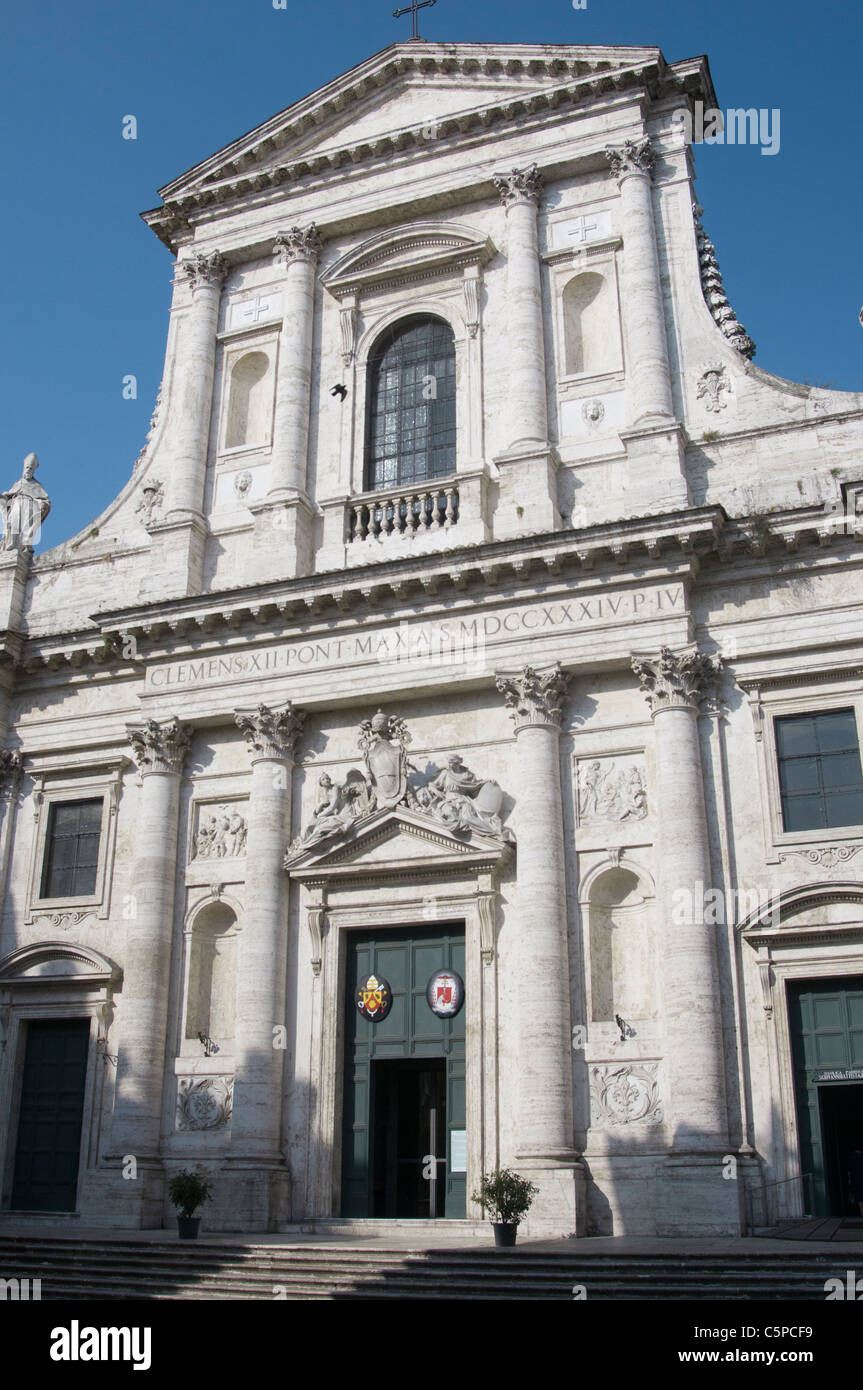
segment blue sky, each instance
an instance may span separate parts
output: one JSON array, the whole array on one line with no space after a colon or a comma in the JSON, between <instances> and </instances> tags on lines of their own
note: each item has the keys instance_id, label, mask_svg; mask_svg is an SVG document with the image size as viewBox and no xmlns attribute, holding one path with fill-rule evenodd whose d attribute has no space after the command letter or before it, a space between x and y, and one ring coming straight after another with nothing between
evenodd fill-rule
<instances>
[{"instance_id":1,"label":"blue sky","mask_svg":"<svg viewBox=\"0 0 863 1390\"><path fill-rule=\"evenodd\" d=\"M103 508L125 483L145 435L162 369L170 297L171 257L137 215L158 203L156 188L307 93L411 31L409 18L393 20L394 0L287 0L287 9L274 9L272 0L80 0L77 4L46 2L5 9L0 100L3 182L8 199L2 225L3 279L0 324L0 487L10 485L31 448L41 456L39 478L53 502L40 549L72 536ZM758 346L757 364L784 377L852 390L863 390L863 332L856 318L863 299L859 230L863 219L858 98L863 9L851 0L726 0L710 5L684 0L589 0L576 11L571 0L441 0L421 17L421 33L430 40L660 45L668 61L707 53L720 105L781 109L781 149L773 158L754 147L700 147L697 190L733 306ZM132 113L138 120L138 140L122 139L122 119ZM137 400L122 399L125 375L137 376Z\"/></svg>"}]
</instances>

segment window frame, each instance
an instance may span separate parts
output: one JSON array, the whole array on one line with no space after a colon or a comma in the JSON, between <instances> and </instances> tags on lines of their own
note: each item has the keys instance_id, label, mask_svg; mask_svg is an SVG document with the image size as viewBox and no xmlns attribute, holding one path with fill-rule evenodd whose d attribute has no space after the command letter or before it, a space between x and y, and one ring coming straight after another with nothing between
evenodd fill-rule
<instances>
[{"instance_id":1,"label":"window frame","mask_svg":"<svg viewBox=\"0 0 863 1390\"><path fill-rule=\"evenodd\" d=\"M458 352L455 332L451 323L444 316L426 311L408 311L383 327L370 345L365 358L362 469L362 494L370 496L433 486L455 475L457 471L459 428L458 391ZM424 477L375 485L371 477L374 436L373 426L378 417L374 409L377 403L373 398L378 345L385 336L395 334L399 329L430 324L439 325L448 332L452 366L452 447L453 459L452 469L440 474L426 473ZM426 465L431 457L431 449L426 449ZM404 455L398 453L397 466L401 464Z\"/></svg>"},{"instance_id":2,"label":"window frame","mask_svg":"<svg viewBox=\"0 0 863 1390\"><path fill-rule=\"evenodd\" d=\"M844 845L848 842L863 842L863 824L856 826L785 831L783 819L775 720L786 716L825 713L849 708L854 710L860 747L863 728L863 690L857 675L834 669L829 671L817 669L802 677L745 676L737 679L747 697L753 721L758 768L764 808L763 819L766 863L778 864L796 851ZM823 688L828 679L835 687L828 691ZM791 859L788 864L802 865L802 860Z\"/></svg>"},{"instance_id":3,"label":"window frame","mask_svg":"<svg viewBox=\"0 0 863 1390\"><path fill-rule=\"evenodd\" d=\"M48 810L43 857L40 868L40 899L50 899L57 897L87 897L92 895L98 879L98 864L102 822L104 818L104 796L96 796L66 801L59 799L52 800ZM99 828L96 832L81 831L80 823L74 835L59 834L57 827L58 812L65 808L77 808L79 813L84 807L97 807ZM51 876L64 868L71 868L72 880L76 880L81 870L92 868L93 885L86 893L72 892L68 894L57 894L46 890L46 881L50 882ZM53 864L53 853L62 839L74 839L76 848L74 864L65 866ZM93 865L82 865L79 860L82 839L93 835L96 839L96 859Z\"/></svg>"},{"instance_id":4,"label":"window frame","mask_svg":"<svg viewBox=\"0 0 863 1390\"><path fill-rule=\"evenodd\" d=\"M52 776L49 770L34 774L36 786L34 791L36 824L33 838L25 920L28 924L42 916L55 917L66 909L71 917L67 924L57 920L53 925L71 925L87 914L106 919L110 911L111 884L115 850L117 813L123 768L129 761L124 759L101 773ZM102 800L96 875L93 893L77 895L47 896L42 891L47 864L48 834L54 805Z\"/></svg>"},{"instance_id":5,"label":"window frame","mask_svg":"<svg viewBox=\"0 0 863 1390\"><path fill-rule=\"evenodd\" d=\"M778 714L773 715L773 735L780 800L780 814L784 834L814 834L823 835L835 831L852 829L863 824L863 818L858 822L845 822L838 825L811 826L795 829L786 828L785 801L797 799L795 794L783 789L782 766L794 760L792 756L782 757L779 750L779 725L796 720L808 719L816 721L821 717L849 713L853 721L858 762L861 766L861 776L860 789L863 790L863 761L861 757L861 746L859 721L855 705L851 702L843 707ZM819 766L819 786L816 792L810 794L818 797L825 812L829 807L828 798L831 792L823 784L822 750L817 749L811 753L798 755L802 757L815 758Z\"/></svg>"}]
</instances>

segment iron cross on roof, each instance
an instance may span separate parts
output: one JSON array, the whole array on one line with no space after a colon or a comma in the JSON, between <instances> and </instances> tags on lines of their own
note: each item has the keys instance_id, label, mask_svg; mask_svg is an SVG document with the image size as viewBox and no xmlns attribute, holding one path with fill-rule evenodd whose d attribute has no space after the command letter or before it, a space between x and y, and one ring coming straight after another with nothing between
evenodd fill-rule
<instances>
[{"instance_id":1,"label":"iron cross on roof","mask_svg":"<svg viewBox=\"0 0 863 1390\"><path fill-rule=\"evenodd\" d=\"M411 5L398 9L393 12L395 18L399 18L408 13L412 15L412 39L419 39L418 26L418 11L423 8L430 7L437 3L437 0L412 0Z\"/></svg>"}]
</instances>

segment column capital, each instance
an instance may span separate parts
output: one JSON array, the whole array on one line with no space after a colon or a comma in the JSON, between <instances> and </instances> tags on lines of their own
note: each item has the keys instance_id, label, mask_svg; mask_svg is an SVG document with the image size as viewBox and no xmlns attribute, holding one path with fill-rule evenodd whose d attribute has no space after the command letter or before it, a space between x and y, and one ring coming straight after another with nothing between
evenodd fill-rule
<instances>
[{"instance_id":1,"label":"column capital","mask_svg":"<svg viewBox=\"0 0 863 1390\"><path fill-rule=\"evenodd\" d=\"M228 263L219 251L209 255L197 254L178 263L180 272L184 274L193 291L203 287L220 287L227 276L229 269Z\"/></svg>"},{"instance_id":2,"label":"column capital","mask_svg":"<svg viewBox=\"0 0 863 1390\"><path fill-rule=\"evenodd\" d=\"M533 164L526 169L513 169L505 174L494 174L493 179L502 203L506 209L519 203L532 203L538 207L542 195L543 179L537 165Z\"/></svg>"},{"instance_id":3,"label":"column capital","mask_svg":"<svg viewBox=\"0 0 863 1390\"><path fill-rule=\"evenodd\" d=\"M657 654L633 655L631 659L632 668L641 682L640 689L646 696L652 715L671 708L687 708L697 711L703 701L713 694L724 670L721 658L704 654L694 647L677 652L663 646Z\"/></svg>"},{"instance_id":4,"label":"column capital","mask_svg":"<svg viewBox=\"0 0 863 1390\"><path fill-rule=\"evenodd\" d=\"M515 674L500 673L495 680L496 688L504 697L505 703L513 719L516 733L526 726L550 726L559 731L562 723L562 710L568 687L569 676L558 663L539 669L527 665Z\"/></svg>"},{"instance_id":5,"label":"column capital","mask_svg":"<svg viewBox=\"0 0 863 1390\"><path fill-rule=\"evenodd\" d=\"M18 751L0 747L0 796L5 798L16 792L23 770L22 758Z\"/></svg>"},{"instance_id":6,"label":"column capital","mask_svg":"<svg viewBox=\"0 0 863 1390\"><path fill-rule=\"evenodd\" d=\"M173 717L163 724L151 719L145 720L141 725L127 725L127 734L132 747L135 760L142 776L151 773L180 773L190 745L190 730Z\"/></svg>"},{"instance_id":7,"label":"column capital","mask_svg":"<svg viewBox=\"0 0 863 1390\"><path fill-rule=\"evenodd\" d=\"M630 175L652 176L656 158L656 153L650 140L646 139L639 141L625 140L622 146L608 146L605 151L606 157L610 163L612 172L619 182Z\"/></svg>"},{"instance_id":8,"label":"column capital","mask_svg":"<svg viewBox=\"0 0 863 1390\"><path fill-rule=\"evenodd\" d=\"M235 712L235 723L246 738L252 760L293 760L295 744L302 731L306 713L295 708L288 702L285 706L274 708L261 704L252 709L240 709Z\"/></svg>"},{"instance_id":9,"label":"column capital","mask_svg":"<svg viewBox=\"0 0 863 1390\"><path fill-rule=\"evenodd\" d=\"M295 225L286 231L281 232L276 236L273 251L274 258L283 260L286 265L303 260L315 263L321 249L322 243L316 224L312 221L305 229Z\"/></svg>"}]
</instances>

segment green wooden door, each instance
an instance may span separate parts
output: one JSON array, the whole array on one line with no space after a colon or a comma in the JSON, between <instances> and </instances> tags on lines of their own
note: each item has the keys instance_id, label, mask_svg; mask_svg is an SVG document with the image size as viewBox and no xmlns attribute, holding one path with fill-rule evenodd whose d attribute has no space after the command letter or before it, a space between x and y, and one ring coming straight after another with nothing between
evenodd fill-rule
<instances>
[{"instance_id":1,"label":"green wooden door","mask_svg":"<svg viewBox=\"0 0 863 1390\"><path fill-rule=\"evenodd\" d=\"M863 1130L863 978L855 977L804 983L789 987L789 1014L800 1149L801 1172L813 1174L814 1215L831 1215L828 1168L837 1156L825 1152L825 1142L830 1143L830 1128L823 1123L824 1089L853 1083L859 1086L861 1105L861 1134Z\"/></svg>"},{"instance_id":2,"label":"green wooden door","mask_svg":"<svg viewBox=\"0 0 863 1390\"><path fill-rule=\"evenodd\" d=\"M417 1175L437 1167L436 1215L451 1218L466 1216L466 1178L464 1160L466 1129L465 1066L465 1007L453 1018L440 1018L427 1006L426 991L430 976L443 967L464 975L464 929L456 926L369 933L351 932L347 938L342 1173L342 1215L357 1218L394 1213L397 1201L399 1216L429 1216L430 1183ZM388 1016L374 1023L360 1014L355 1002L358 980L371 973L388 980L394 1000ZM436 1164L428 1163L431 1125L437 1127ZM397 1185L386 1176L391 1164L398 1163L401 1174ZM410 1173L411 1149L415 1149L416 1172ZM408 1193L417 1193L412 1205Z\"/></svg>"},{"instance_id":3,"label":"green wooden door","mask_svg":"<svg viewBox=\"0 0 863 1390\"><path fill-rule=\"evenodd\" d=\"M85 1083L90 1026L89 1018L58 1020L35 1020L28 1023L11 1206L15 1210L50 1211L75 1211Z\"/></svg>"}]
</instances>

